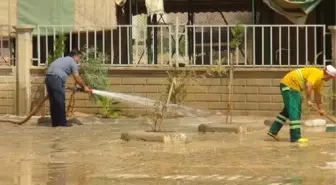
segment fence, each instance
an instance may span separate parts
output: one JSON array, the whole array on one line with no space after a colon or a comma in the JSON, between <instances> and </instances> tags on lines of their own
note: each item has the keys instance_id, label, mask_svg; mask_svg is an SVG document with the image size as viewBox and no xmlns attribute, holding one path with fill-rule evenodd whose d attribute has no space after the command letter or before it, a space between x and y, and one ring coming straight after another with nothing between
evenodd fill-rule
<instances>
[{"instance_id":1,"label":"fence","mask_svg":"<svg viewBox=\"0 0 336 185\"><path fill-rule=\"evenodd\" d=\"M65 43L66 47L63 55L73 48L83 49L86 46L92 47L98 52L102 52L110 56L110 61L106 62L112 66L129 66L140 65L144 66L163 65L173 65L178 62L193 66L206 66L219 64L228 66L231 60L238 66L247 67L281 67L315 65L325 65L331 57L331 38L324 25L239 25L238 27L235 25L179 25L178 23L174 25L141 25L96 26L52 25L40 25L35 28L33 35L33 66L42 66L46 63L48 56L54 49L54 43L60 33L63 33L66 37ZM15 37L10 37L9 26L0 26L1 30L0 39L0 65L7 65L12 62L15 55ZM233 41L239 41L238 48L233 47ZM319 57L315 60L319 53Z\"/></svg>"},{"instance_id":2,"label":"fence","mask_svg":"<svg viewBox=\"0 0 336 185\"><path fill-rule=\"evenodd\" d=\"M13 62L12 56L14 55L14 44L13 44L15 41L15 33L13 33L13 28L7 25L0 25L0 66L7 66L12 64Z\"/></svg>"}]
</instances>

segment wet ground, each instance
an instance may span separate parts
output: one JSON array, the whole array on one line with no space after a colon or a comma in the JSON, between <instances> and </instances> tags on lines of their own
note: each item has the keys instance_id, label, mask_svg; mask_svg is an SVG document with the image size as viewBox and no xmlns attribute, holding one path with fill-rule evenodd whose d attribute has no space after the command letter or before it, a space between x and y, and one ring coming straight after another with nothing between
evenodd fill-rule
<instances>
[{"instance_id":1,"label":"wet ground","mask_svg":"<svg viewBox=\"0 0 336 185\"><path fill-rule=\"evenodd\" d=\"M0 139L0 185L123 185L196 185L200 184L215 185L309 185L331 185L336 183L335 172L336 167L335 150L335 134L318 131L314 129L304 129L303 134L310 139L308 146L302 147L288 142L288 127L284 127L280 135L283 139L277 143L266 136L266 130L243 134L197 134L197 126L201 123L193 119L171 120L166 123L166 129L179 131L193 137L191 142L173 144L141 142L134 141L126 142L119 140L120 132L125 131L143 130L149 128L140 118L132 120L104 121L65 128L54 128L29 124L21 126L16 126L6 123L0 123L1 134Z\"/></svg>"}]
</instances>

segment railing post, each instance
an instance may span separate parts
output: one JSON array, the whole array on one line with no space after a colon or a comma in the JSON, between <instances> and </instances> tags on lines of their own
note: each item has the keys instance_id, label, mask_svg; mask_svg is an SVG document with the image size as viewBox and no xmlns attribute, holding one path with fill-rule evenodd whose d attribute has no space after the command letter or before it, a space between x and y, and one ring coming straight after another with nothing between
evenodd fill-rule
<instances>
[{"instance_id":1,"label":"railing post","mask_svg":"<svg viewBox=\"0 0 336 185\"><path fill-rule=\"evenodd\" d=\"M332 48L331 46L332 52L332 65L335 66L336 66L336 26L329 26L329 30L331 31L332 35ZM334 98L336 95L336 81L335 79L332 83L332 90L333 88L332 92L334 96ZM332 109L334 112L335 117L336 115L336 98L335 97L334 99L332 103Z\"/></svg>"},{"instance_id":2,"label":"railing post","mask_svg":"<svg viewBox=\"0 0 336 185\"><path fill-rule=\"evenodd\" d=\"M16 31L16 63L15 61L16 69L16 114L21 116L22 115L27 115L30 111L31 95L31 84L30 71L32 60L32 33L35 27L30 25L24 25L22 26L15 26L14 28Z\"/></svg>"}]
</instances>

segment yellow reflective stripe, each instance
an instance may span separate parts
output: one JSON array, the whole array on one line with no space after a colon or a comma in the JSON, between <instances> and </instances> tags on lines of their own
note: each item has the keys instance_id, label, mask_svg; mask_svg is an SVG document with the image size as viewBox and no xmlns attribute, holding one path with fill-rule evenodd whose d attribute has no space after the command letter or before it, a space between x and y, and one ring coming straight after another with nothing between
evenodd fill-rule
<instances>
[{"instance_id":1,"label":"yellow reflective stripe","mask_svg":"<svg viewBox=\"0 0 336 185\"><path fill-rule=\"evenodd\" d=\"M301 69L298 69L296 70L298 74L300 79L300 85L301 83L300 87L301 85L301 90L304 90L305 88L305 84L304 86L305 82L304 84L304 79L302 74L300 70Z\"/></svg>"},{"instance_id":2,"label":"yellow reflective stripe","mask_svg":"<svg viewBox=\"0 0 336 185\"><path fill-rule=\"evenodd\" d=\"M300 129L301 127L301 125L290 125L290 129Z\"/></svg>"},{"instance_id":3,"label":"yellow reflective stripe","mask_svg":"<svg viewBox=\"0 0 336 185\"><path fill-rule=\"evenodd\" d=\"M294 121L290 121L290 124L301 124L301 120L292 120Z\"/></svg>"},{"instance_id":4,"label":"yellow reflective stripe","mask_svg":"<svg viewBox=\"0 0 336 185\"><path fill-rule=\"evenodd\" d=\"M278 114L278 117L283 119L285 120L289 119L284 116L280 114Z\"/></svg>"},{"instance_id":5,"label":"yellow reflective stripe","mask_svg":"<svg viewBox=\"0 0 336 185\"><path fill-rule=\"evenodd\" d=\"M282 124L286 123L282 120L278 118L277 118L274 120L281 124Z\"/></svg>"}]
</instances>

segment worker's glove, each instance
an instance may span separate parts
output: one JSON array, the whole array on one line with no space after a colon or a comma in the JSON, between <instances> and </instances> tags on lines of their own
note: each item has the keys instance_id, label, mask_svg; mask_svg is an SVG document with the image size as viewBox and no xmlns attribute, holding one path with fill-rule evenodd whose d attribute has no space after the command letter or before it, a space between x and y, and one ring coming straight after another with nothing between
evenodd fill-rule
<instances>
[{"instance_id":1,"label":"worker's glove","mask_svg":"<svg viewBox=\"0 0 336 185\"><path fill-rule=\"evenodd\" d=\"M322 117L323 116L325 115L325 111L321 109L320 108L319 113Z\"/></svg>"}]
</instances>

